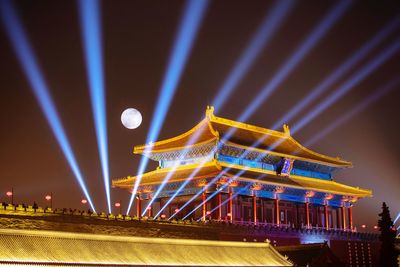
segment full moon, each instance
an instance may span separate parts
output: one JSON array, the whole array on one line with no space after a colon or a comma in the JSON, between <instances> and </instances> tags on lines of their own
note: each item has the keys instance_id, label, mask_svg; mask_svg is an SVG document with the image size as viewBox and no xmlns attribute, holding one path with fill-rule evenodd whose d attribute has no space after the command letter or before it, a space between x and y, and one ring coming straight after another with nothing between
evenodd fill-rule
<instances>
[{"instance_id":1,"label":"full moon","mask_svg":"<svg viewBox=\"0 0 400 267\"><path fill-rule=\"evenodd\" d=\"M137 110L133 108L129 108L125 110L124 110L122 114L121 115L121 121L124 126L125 127L129 129L134 129L140 126L140 125L142 121L142 117L141 113Z\"/></svg>"}]
</instances>

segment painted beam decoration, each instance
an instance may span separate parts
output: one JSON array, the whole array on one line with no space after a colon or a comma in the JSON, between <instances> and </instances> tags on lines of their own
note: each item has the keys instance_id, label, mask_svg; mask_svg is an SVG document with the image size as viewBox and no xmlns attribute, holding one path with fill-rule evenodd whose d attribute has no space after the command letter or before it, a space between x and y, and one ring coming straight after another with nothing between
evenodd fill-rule
<instances>
[{"instance_id":1,"label":"painted beam decoration","mask_svg":"<svg viewBox=\"0 0 400 267\"><path fill-rule=\"evenodd\" d=\"M281 170L280 173L281 176L290 176L290 174L293 168L293 164L294 160L289 158L284 158L283 161L283 165Z\"/></svg>"}]
</instances>

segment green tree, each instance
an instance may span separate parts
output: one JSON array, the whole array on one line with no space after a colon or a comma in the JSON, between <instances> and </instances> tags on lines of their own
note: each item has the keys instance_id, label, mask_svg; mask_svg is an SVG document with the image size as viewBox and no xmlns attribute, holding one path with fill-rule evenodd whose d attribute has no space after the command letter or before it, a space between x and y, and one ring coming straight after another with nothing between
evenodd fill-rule
<instances>
[{"instance_id":1,"label":"green tree","mask_svg":"<svg viewBox=\"0 0 400 267\"><path fill-rule=\"evenodd\" d=\"M385 267L398 267L397 260L398 254L395 248L396 231L394 227L393 222L390 215L389 207L383 201L382 211L379 215L380 219L379 218L378 224L381 233L380 236L381 245L380 254L380 266Z\"/></svg>"}]
</instances>

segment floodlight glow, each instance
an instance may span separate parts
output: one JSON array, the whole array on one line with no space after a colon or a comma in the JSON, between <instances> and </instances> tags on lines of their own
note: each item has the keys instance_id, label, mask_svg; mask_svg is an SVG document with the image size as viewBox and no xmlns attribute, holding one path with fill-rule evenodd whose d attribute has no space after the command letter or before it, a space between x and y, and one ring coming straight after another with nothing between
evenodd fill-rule
<instances>
[{"instance_id":1,"label":"floodlight glow","mask_svg":"<svg viewBox=\"0 0 400 267\"><path fill-rule=\"evenodd\" d=\"M318 24L297 49L295 49L295 53L291 56L268 83L263 87L261 92L257 95L245 111L241 115L237 121L246 121L269 97L288 76L303 59L322 38L345 12L349 7L352 1L341 1L325 16L322 22Z\"/></svg>"},{"instance_id":2,"label":"floodlight glow","mask_svg":"<svg viewBox=\"0 0 400 267\"><path fill-rule=\"evenodd\" d=\"M308 106L314 100L318 97L337 81L347 73L357 64L361 61L374 49L386 38L398 28L400 23L400 18L396 18L387 24L371 39L367 43L354 53L355 54L341 64L336 70L327 77L312 90L310 94L305 97L299 102L288 112L275 123L272 127L272 129L276 129L282 125L282 124L287 123L304 108Z\"/></svg>"},{"instance_id":3,"label":"floodlight glow","mask_svg":"<svg viewBox=\"0 0 400 267\"><path fill-rule=\"evenodd\" d=\"M255 33L246 49L236 63L235 66L231 71L229 75L218 91L218 93L212 102L216 112L221 109L227 99L243 77L247 73L259 54L268 44L274 34L282 24L283 20L289 12L294 7L294 1L277 1L274 7L266 15L262 23Z\"/></svg>"},{"instance_id":4,"label":"floodlight glow","mask_svg":"<svg viewBox=\"0 0 400 267\"><path fill-rule=\"evenodd\" d=\"M291 131L294 133L301 129L318 115L334 103L345 94L366 78L374 71L394 55L400 48L400 39L396 39L390 46L386 48L379 54L366 64L362 69L358 71L349 79L345 82L336 90L315 108L313 109L297 123L292 127Z\"/></svg>"},{"instance_id":5,"label":"floodlight glow","mask_svg":"<svg viewBox=\"0 0 400 267\"><path fill-rule=\"evenodd\" d=\"M148 143L157 139L164 120L177 87L185 66L196 36L208 5L208 0L189 0L185 7L184 14L181 21L167 70L162 83L160 94L158 98L151 125L146 141ZM127 211L127 215L130 210L139 185L141 181L141 177L147 166L149 158L143 156L139 164L138 174L132 192Z\"/></svg>"},{"instance_id":6,"label":"floodlight glow","mask_svg":"<svg viewBox=\"0 0 400 267\"><path fill-rule=\"evenodd\" d=\"M74 175L84 194L88 200L93 211L95 211L95 209L87 189L82 175L69 142L57 111L49 93L48 87L42 74L31 47L18 17L13 6L12 1L0 1L0 7L1 17L6 31L12 44L20 64L29 82L41 109L44 114L57 141Z\"/></svg>"},{"instance_id":7,"label":"floodlight glow","mask_svg":"<svg viewBox=\"0 0 400 267\"><path fill-rule=\"evenodd\" d=\"M363 110L371 104L379 99L394 89L400 82L400 78L391 81L377 90L376 92L357 105L348 112L346 112L344 116L340 117L333 122L329 124L329 126L320 131L314 136L309 140L304 143L304 147L309 147L316 143L316 142L320 140L336 128L344 123Z\"/></svg>"},{"instance_id":8,"label":"floodlight glow","mask_svg":"<svg viewBox=\"0 0 400 267\"><path fill-rule=\"evenodd\" d=\"M92 108L96 133L98 148L102 170L107 202L108 212L111 213L110 185L109 168L108 156L107 133L106 110L104 82L102 53L100 20L100 3L96 0L86 0L84 1L78 1L82 36L84 51L86 62L87 74L89 78L89 84Z\"/></svg>"}]
</instances>

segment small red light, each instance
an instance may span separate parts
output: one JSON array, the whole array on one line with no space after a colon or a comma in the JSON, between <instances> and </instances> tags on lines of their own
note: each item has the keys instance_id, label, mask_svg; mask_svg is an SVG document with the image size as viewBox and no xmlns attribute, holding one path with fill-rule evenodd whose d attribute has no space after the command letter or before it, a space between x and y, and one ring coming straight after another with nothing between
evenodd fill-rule
<instances>
[{"instance_id":1,"label":"small red light","mask_svg":"<svg viewBox=\"0 0 400 267\"><path fill-rule=\"evenodd\" d=\"M178 213L180 211L179 208L176 208L175 211L175 213Z\"/></svg>"},{"instance_id":2,"label":"small red light","mask_svg":"<svg viewBox=\"0 0 400 267\"><path fill-rule=\"evenodd\" d=\"M49 195L46 195L45 198L47 201L51 200L53 198Z\"/></svg>"},{"instance_id":3,"label":"small red light","mask_svg":"<svg viewBox=\"0 0 400 267\"><path fill-rule=\"evenodd\" d=\"M230 217L231 215L231 213L227 213L227 216Z\"/></svg>"},{"instance_id":4,"label":"small red light","mask_svg":"<svg viewBox=\"0 0 400 267\"><path fill-rule=\"evenodd\" d=\"M81 202L83 204L87 204L87 200L86 199L82 199Z\"/></svg>"},{"instance_id":5,"label":"small red light","mask_svg":"<svg viewBox=\"0 0 400 267\"><path fill-rule=\"evenodd\" d=\"M6 194L9 198L10 197L13 195L13 192L9 191L7 191Z\"/></svg>"},{"instance_id":6,"label":"small red light","mask_svg":"<svg viewBox=\"0 0 400 267\"><path fill-rule=\"evenodd\" d=\"M364 224L361 225L362 228L366 228L366 225Z\"/></svg>"},{"instance_id":7,"label":"small red light","mask_svg":"<svg viewBox=\"0 0 400 267\"><path fill-rule=\"evenodd\" d=\"M372 228L377 229L378 229L378 226L376 225Z\"/></svg>"},{"instance_id":8,"label":"small red light","mask_svg":"<svg viewBox=\"0 0 400 267\"><path fill-rule=\"evenodd\" d=\"M116 204L115 202L115 207L120 207L121 205L118 201Z\"/></svg>"},{"instance_id":9,"label":"small red light","mask_svg":"<svg viewBox=\"0 0 400 267\"><path fill-rule=\"evenodd\" d=\"M161 216L162 219L165 219L166 217L165 213L164 215L163 213Z\"/></svg>"},{"instance_id":10,"label":"small red light","mask_svg":"<svg viewBox=\"0 0 400 267\"><path fill-rule=\"evenodd\" d=\"M207 211L206 214L209 215L211 214L211 211Z\"/></svg>"}]
</instances>

